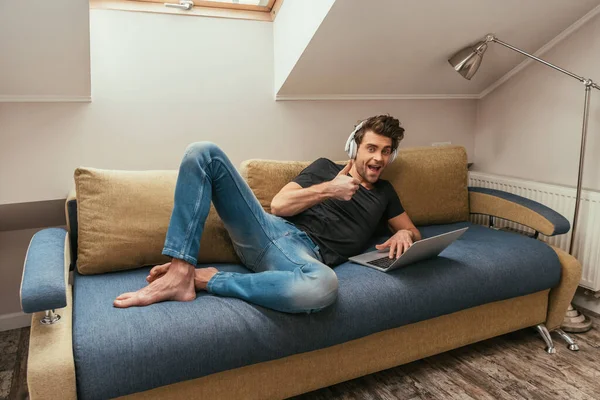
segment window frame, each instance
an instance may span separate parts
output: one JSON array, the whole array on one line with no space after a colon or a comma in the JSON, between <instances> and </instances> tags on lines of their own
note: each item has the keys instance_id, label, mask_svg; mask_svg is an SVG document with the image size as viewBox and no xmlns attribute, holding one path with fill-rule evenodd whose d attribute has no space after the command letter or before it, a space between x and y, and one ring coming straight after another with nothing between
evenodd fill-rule
<instances>
[{"instance_id":1,"label":"window frame","mask_svg":"<svg viewBox=\"0 0 600 400\"><path fill-rule=\"evenodd\" d=\"M90 9L102 9L143 12L173 14L193 16L198 16L266 21L269 22L274 20L284 0L270 0L266 6L260 6L243 4L225 3L218 3L210 1L200 0L194 0L194 8L187 10L167 7L163 4L167 2L175 3L179 3L179 0L90 0Z\"/></svg>"}]
</instances>

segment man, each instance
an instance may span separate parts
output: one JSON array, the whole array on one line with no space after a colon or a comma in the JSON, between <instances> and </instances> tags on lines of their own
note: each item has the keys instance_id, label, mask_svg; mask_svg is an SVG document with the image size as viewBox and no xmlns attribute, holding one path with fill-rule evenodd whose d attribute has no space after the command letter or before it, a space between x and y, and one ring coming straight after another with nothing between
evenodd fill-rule
<instances>
[{"instance_id":1,"label":"man","mask_svg":"<svg viewBox=\"0 0 600 400\"><path fill-rule=\"evenodd\" d=\"M275 310L292 313L306 313L317 312L334 303L337 297L338 284L335 272L330 268L361 252L383 218L395 234L384 243L376 246L380 250L389 249L389 257L398 257L415 241L421 239L421 235L404 210L392 185L379 177L403 138L404 130L396 119L386 114L366 119L353 134L357 148L355 156L343 167L323 158L312 163L274 197L271 204L271 214L265 212L249 187L220 148L209 142L198 142L188 146L180 167L175 193L174 206L162 254L172 257L172 262L154 267L147 278L149 285L136 292L125 293L115 298L114 307L143 306L166 300L189 301L195 299L197 290L204 290L217 295L235 297ZM212 267L195 269L200 242L211 199L230 236L234 249L244 265L255 273L245 274L219 271Z\"/></svg>"}]
</instances>

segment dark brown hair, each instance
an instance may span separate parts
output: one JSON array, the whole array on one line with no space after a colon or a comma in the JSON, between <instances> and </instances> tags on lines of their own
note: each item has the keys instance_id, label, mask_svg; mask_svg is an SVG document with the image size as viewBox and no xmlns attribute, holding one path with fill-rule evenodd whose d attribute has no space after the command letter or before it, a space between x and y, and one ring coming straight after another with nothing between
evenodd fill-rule
<instances>
[{"instance_id":1,"label":"dark brown hair","mask_svg":"<svg viewBox=\"0 0 600 400\"><path fill-rule=\"evenodd\" d=\"M379 115L368 118L363 124L360 130L355 133L355 140L358 148L359 147L366 132L368 131L372 131L377 134L388 137L392 139L392 151L398 148L400 142L404 137L404 128L400 126L399 120L389 115Z\"/></svg>"}]
</instances>

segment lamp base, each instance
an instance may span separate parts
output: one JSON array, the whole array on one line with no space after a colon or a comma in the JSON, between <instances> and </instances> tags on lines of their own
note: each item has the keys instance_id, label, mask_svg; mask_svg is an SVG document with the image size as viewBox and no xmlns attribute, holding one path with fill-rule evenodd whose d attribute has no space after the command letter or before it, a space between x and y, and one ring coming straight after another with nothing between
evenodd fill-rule
<instances>
[{"instance_id":1,"label":"lamp base","mask_svg":"<svg viewBox=\"0 0 600 400\"><path fill-rule=\"evenodd\" d=\"M592 327L592 321L587 317L577 310L570 304L563 321L561 328L563 331L571 333L581 333L589 331Z\"/></svg>"}]
</instances>

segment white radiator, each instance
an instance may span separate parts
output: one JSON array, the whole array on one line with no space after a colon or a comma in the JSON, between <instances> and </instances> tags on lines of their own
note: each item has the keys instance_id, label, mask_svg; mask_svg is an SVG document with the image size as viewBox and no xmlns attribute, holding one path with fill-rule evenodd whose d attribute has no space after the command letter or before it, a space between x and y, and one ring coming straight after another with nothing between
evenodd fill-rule
<instances>
[{"instance_id":1,"label":"white radiator","mask_svg":"<svg viewBox=\"0 0 600 400\"><path fill-rule=\"evenodd\" d=\"M582 263L583 271L580 285L594 291L600 291L600 192L586 190L582 190L582 198L580 205L577 230L574 244L573 255ZM549 207L561 214L569 220L572 226L575 203L576 188L548 184L476 172L469 172L469 186L482 187L506 191L536 201ZM540 239L564 250L568 251L571 235L571 230L569 233L552 237L548 237L540 234ZM534 231L521 225L494 217L494 225L498 227L508 227L525 231L532 232ZM483 225L488 225L488 217L480 215L471 215L471 221Z\"/></svg>"}]
</instances>

